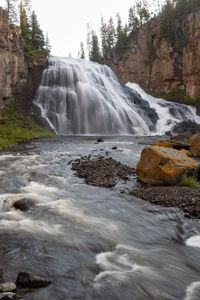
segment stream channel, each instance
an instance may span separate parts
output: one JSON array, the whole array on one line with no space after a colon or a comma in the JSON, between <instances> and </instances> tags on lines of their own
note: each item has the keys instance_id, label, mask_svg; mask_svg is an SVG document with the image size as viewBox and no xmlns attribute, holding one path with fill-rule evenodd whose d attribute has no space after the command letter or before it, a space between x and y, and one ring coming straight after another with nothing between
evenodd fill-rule
<instances>
[{"instance_id":1,"label":"stream channel","mask_svg":"<svg viewBox=\"0 0 200 300\"><path fill-rule=\"evenodd\" d=\"M70 299L93 300L150 300L195 300L200 299L200 223L196 220L186 219L177 209L160 207L130 196L127 192L138 184L135 177L126 182L120 181L115 187L109 189L85 185L84 180L75 176L75 172L71 170L70 161L85 155L108 155L121 162L130 166L135 167L145 143L153 139L149 137L120 136L104 137L104 143L96 143L96 137L86 137L70 136L34 141L18 148L14 151L1 153L0 162L0 265L4 270L6 280L15 281L19 271L29 271L48 278L52 281L51 285L44 288L23 293L24 300L66 300ZM14 201L23 198L33 199L37 203L29 211L23 212L12 207ZM112 146L117 146L117 150L111 150Z\"/></svg>"}]
</instances>

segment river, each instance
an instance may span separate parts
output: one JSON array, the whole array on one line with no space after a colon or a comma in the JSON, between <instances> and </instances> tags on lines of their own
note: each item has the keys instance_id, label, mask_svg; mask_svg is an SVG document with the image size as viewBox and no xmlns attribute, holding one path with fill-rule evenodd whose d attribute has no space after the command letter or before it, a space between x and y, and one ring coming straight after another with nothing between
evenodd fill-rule
<instances>
[{"instance_id":1,"label":"river","mask_svg":"<svg viewBox=\"0 0 200 300\"><path fill-rule=\"evenodd\" d=\"M77 177L71 169L70 161L83 155L91 155L106 154L123 163L131 166L135 166L145 142L153 138L148 138L129 136L113 137L104 137L104 143L96 143L96 137L77 137L69 136L35 141L19 147L13 152L1 153L0 161L0 265L4 270L6 279L15 281L19 271L29 271L49 278L53 282L49 287L36 290L24 294L24 300L66 300L70 299L107 300L144 300L148 299L161 300L179 299L184 300L195 300L200 299L200 225L198 221L187 219L176 209L159 207L130 196L122 190L127 191L137 185L136 178L132 178L128 183L120 182L113 189L107 189L86 185L83 180ZM26 212L22 212L12 207L13 202L22 198L27 198L36 201L36 205ZM110 150L115 145L118 150Z\"/></svg>"}]
</instances>

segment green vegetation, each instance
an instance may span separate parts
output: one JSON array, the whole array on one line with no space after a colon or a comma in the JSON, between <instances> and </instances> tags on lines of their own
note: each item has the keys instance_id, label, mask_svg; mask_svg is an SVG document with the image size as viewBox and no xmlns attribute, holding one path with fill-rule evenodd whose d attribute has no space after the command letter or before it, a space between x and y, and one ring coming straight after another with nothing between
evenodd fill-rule
<instances>
[{"instance_id":1,"label":"green vegetation","mask_svg":"<svg viewBox=\"0 0 200 300\"><path fill-rule=\"evenodd\" d=\"M189 105L195 105L198 101L199 103L200 99L199 98L195 99L190 98L190 97L185 95L184 92L183 92L179 90L172 90L172 91L165 93L167 92L149 92L151 95L158 98L162 98L166 100L171 101L183 103Z\"/></svg>"},{"instance_id":2,"label":"green vegetation","mask_svg":"<svg viewBox=\"0 0 200 300\"><path fill-rule=\"evenodd\" d=\"M160 22L160 39L165 39L170 42L176 51L182 51L183 47L188 43L189 37L189 31L186 24L182 24L186 15L198 8L200 8L200 4L199 0L164 0L161 6L160 0L154 0L150 9L149 2L151 1L143 0L136 0L128 12L128 21L123 26L119 12L114 20L111 16L106 23L102 17L101 21L100 36L88 26L87 41L87 47L89 59L95 61L102 63L108 59L113 58L115 54L122 55L127 48L127 47L130 40L134 41L133 36L137 35L138 29L151 19L158 18ZM150 62L151 62L155 56L153 45L150 40L149 44L150 54L149 52ZM195 23L193 26L193 32L195 29Z\"/></svg>"},{"instance_id":3,"label":"green vegetation","mask_svg":"<svg viewBox=\"0 0 200 300\"><path fill-rule=\"evenodd\" d=\"M40 57L44 57L49 55L51 49L48 34L46 34L46 38L43 33L40 27L35 11L31 11L31 0L20 0L20 3L18 0L6 0L6 8L8 12L8 20L10 24L18 24L21 30L21 34L24 40L24 44L25 52L28 57L33 57L35 56ZM19 7L17 6L19 2Z\"/></svg>"},{"instance_id":4,"label":"green vegetation","mask_svg":"<svg viewBox=\"0 0 200 300\"><path fill-rule=\"evenodd\" d=\"M54 136L54 133L41 128L37 125L34 122L31 118L26 116L21 112L17 106L12 104L13 105L6 106L0 113L0 150L4 150L12 147L21 142L24 142L36 138L50 137Z\"/></svg>"},{"instance_id":5,"label":"green vegetation","mask_svg":"<svg viewBox=\"0 0 200 300\"><path fill-rule=\"evenodd\" d=\"M182 186L194 188L200 188L200 184L195 178L187 176L183 176L185 177L182 177L178 183L179 186Z\"/></svg>"}]
</instances>

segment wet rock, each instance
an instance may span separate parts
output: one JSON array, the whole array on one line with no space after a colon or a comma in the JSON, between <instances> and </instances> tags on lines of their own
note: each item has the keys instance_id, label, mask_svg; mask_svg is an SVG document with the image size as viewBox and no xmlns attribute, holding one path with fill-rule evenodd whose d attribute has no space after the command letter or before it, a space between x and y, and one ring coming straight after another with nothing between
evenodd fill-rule
<instances>
[{"instance_id":1,"label":"wet rock","mask_svg":"<svg viewBox=\"0 0 200 300\"><path fill-rule=\"evenodd\" d=\"M117 146L113 146L112 149L113 150L117 150Z\"/></svg>"},{"instance_id":2,"label":"wet rock","mask_svg":"<svg viewBox=\"0 0 200 300\"><path fill-rule=\"evenodd\" d=\"M21 297L18 295L14 293L10 292L5 292L7 293L0 293L0 300L23 300L22 297Z\"/></svg>"},{"instance_id":3,"label":"wet rock","mask_svg":"<svg viewBox=\"0 0 200 300\"><path fill-rule=\"evenodd\" d=\"M0 283L3 283L4 281L3 274L3 270L4 269L0 268Z\"/></svg>"},{"instance_id":4,"label":"wet rock","mask_svg":"<svg viewBox=\"0 0 200 300\"><path fill-rule=\"evenodd\" d=\"M137 163L136 174L142 182L154 185L176 185L179 180L180 180L182 176L187 175L192 177L197 178L199 170L199 166L197 162L189 157L184 153L180 151L173 149L162 147L156 146L152 146L142 150L140 161Z\"/></svg>"},{"instance_id":5,"label":"wet rock","mask_svg":"<svg viewBox=\"0 0 200 300\"><path fill-rule=\"evenodd\" d=\"M200 157L200 134L196 134L192 136L189 141L190 147L190 152L195 156Z\"/></svg>"},{"instance_id":6,"label":"wet rock","mask_svg":"<svg viewBox=\"0 0 200 300\"><path fill-rule=\"evenodd\" d=\"M158 205L169 207L176 207L182 210L187 217L196 218L200 218L200 188L194 189L189 187L175 186L170 186L166 187L162 186L153 186L149 187L140 187L133 190L130 194L136 197L152 203Z\"/></svg>"},{"instance_id":7,"label":"wet rock","mask_svg":"<svg viewBox=\"0 0 200 300\"><path fill-rule=\"evenodd\" d=\"M99 138L98 140L97 138L97 143L101 143L105 141L101 138Z\"/></svg>"},{"instance_id":8,"label":"wet rock","mask_svg":"<svg viewBox=\"0 0 200 300\"><path fill-rule=\"evenodd\" d=\"M0 286L0 293L7 292L12 292L16 290L16 285L13 283L8 282L6 283L1 283Z\"/></svg>"},{"instance_id":9,"label":"wet rock","mask_svg":"<svg viewBox=\"0 0 200 300\"><path fill-rule=\"evenodd\" d=\"M51 284L51 281L43 277L36 275L32 273L24 272L20 272L18 275L16 285L21 288L40 288L45 287Z\"/></svg>"},{"instance_id":10,"label":"wet rock","mask_svg":"<svg viewBox=\"0 0 200 300\"><path fill-rule=\"evenodd\" d=\"M164 140L162 141L158 141L153 145L157 146L169 148L173 148L173 145L171 141L169 140Z\"/></svg>"},{"instance_id":11,"label":"wet rock","mask_svg":"<svg viewBox=\"0 0 200 300\"><path fill-rule=\"evenodd\" d=\"M116 161L110 157L104 157L100 156L98 157L92 158L88 157L79 159L74 161L72 164L72 169L76 171L77 176L85 179L86 183L95 186L109 187L113 187L117 182L117 178L119 178L123 180L127 180L129 176L134 174L135 173L135 169L131 168Z\"/></svg>"},{"instance_id":12,"label":"wet rock","mask_svg":"<svg viewBox=\"0 0 200 300\"><path fill-rule=\"evenodd\" d=\"M36 204L35 203L32 199L24 198L19 200L18 200L13 203L13 207L22 211L27 211L32 207Z\"/></svg>"},{"instance_id":13,"label":"wet rock","mask_svg":"<svg viewBox=\"0 0 200 300\"><path fill-rule=\"evenodd\" d=\"M187 142L190 137L195 134L200 133L200 124L198 124L195 122L188 120L190 121L184 121L179 123L175 125L171 131L171 136L174 140L175 139Z\"/></svg>"}]
</instances>

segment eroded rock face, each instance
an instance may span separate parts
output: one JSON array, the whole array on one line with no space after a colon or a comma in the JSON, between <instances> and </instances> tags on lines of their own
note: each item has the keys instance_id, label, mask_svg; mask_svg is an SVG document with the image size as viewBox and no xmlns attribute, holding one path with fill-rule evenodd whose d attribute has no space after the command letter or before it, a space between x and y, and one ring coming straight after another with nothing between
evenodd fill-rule
<instances>
[{"instance_id":1,"label":"eroded rock face","mask_svg":"<svg viewBox=\"0 0 200 300\"><path fill-rule=\"evenodd\" d=\"M200 134L196 134L192 136L189 142L190 146L190 152L195 156L200 157Z\"/></svg>"},{"instance_id":2,"label":"eroded rock face","mask_svg":"<svg viewBox=\"0 0 200 300\"><path fill-rule=\"evenodd\" d=\"M40 82L43 71L46 68L47 64L46 58L42 58L26 59L24 52L24 43L20 31L19 27L12 25L8 25L8 20L7 11L6 11L0 7L0 109L14 100L20 100L23 108L26 110L29 108L35 95Z\"/></svg>"},{"instance_id":3,"label":"eroded rock face","mask_svg":"<svg viewBox=\"0 0 200 300\"><path fill-rule=\"evenodd\" d=\"M148 184L157 185L176 185L183 175L195 176L197 179L199 166L197 162L189 157L184 153L180 151L173 149L163 147L155 146L147 148L142 151L140 160L137 165L136 174L141 181Z\"/></svg>"},{"instance_id":4,"label":"eroded rock face","mask_svg":"<svg viewBox=\"0 0 200 300\"><path fill-rule=\"evenodd\" d=\"M185 28L187 32L187 43L177 52L168 41L160 38L160 26L158 20L153 20L145 24L139 31L130 41L126 51L119 56L115 54L114 58L107 58L106 62L118 75L123 82L135 82L141 85L144 89L160 93L161 92L169 92L173 90L177 90L193 99L197 99L200 94L200 9L197 9L196 11L190 14L183 20L183 24L178 24L181 28Z\"/></svg>"}]
</instances>

